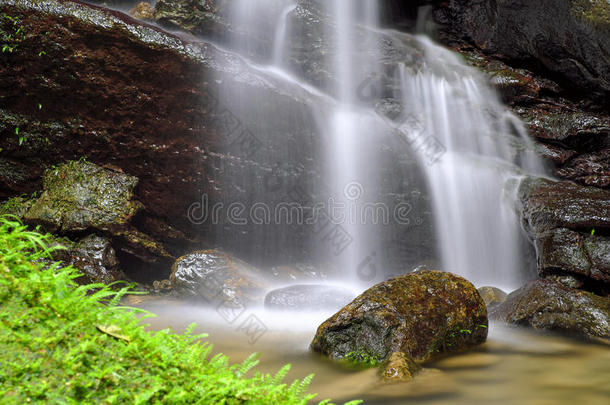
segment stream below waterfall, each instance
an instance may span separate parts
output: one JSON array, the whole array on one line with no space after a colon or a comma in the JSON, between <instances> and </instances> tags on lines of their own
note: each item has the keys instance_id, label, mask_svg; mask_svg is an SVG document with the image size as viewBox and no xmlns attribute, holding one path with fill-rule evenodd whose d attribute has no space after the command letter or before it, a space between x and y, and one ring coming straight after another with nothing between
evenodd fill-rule
<instances>
[{"instance_id":1,"label":"stream below waterfall","mask_svg":"<svg viewBox=\"0 0 610 405\"><path fill-rule=\"evenodd\" d=\"M182 333L190 323L197 323L194 333L207 333L216 353L225 353L233 363L240 363L253 352L261 352L259 371L273 373L289 362L292 366L286 381L304 377L311 373L315 374L310 391L318 394L317 400L330 398L338 404L353 399L363 399L366 404L485 404L551 405L580 403L589 405L606 404L610 393L610 352L607 347L525 329L491 324L487 342L467 353L455 355L427 364L422 372L411 382L389 385L380 383L376 368L352 370L309 351L308 347L318 325L331 315L333 311L314 314L266 311L262 308L250 308L230 324L217 312L209 308L181 301L155 298L131 297L131 303L158 315L145 321L154 330L169 328ZM255 316L262 333L251 334L257 329L241 327L244 321Z\"/></svg>"}]
</instances>

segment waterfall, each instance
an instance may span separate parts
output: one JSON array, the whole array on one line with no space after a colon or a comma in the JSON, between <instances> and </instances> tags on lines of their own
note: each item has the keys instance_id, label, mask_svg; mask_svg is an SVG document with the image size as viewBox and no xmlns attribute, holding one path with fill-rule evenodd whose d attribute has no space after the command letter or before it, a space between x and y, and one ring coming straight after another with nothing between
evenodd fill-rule
<instances>
[{"instance_id":1,"label":"waterfall","mask_svg":"<svg viewBox=\"0 0 610 405\"><path fill-rule=\"evenodd\" d=\"M488 284L517 287L524 274L523 264L520 260L520 231L519 220L513 210L508 182L522 171L541 172L543 167L531 153L523 158L521 168L514 163L516 150L509 141L520 142L533 151L525 129L519 120L508 111L480 72L464 65L457 55L436 45L424 37L418 37L424 58L418 71L411 72L402 66L400 70L400 82L407 114L420 118L428 136L435 137L447 150L438 161L425 165L434 207L434 214L442 255L443 268L464 276L478 285Z\"/></svg>"},{"instance_id":2,"label":"waterfall","mask_svg":"<svg viewBox=\"0 0 610 405\"><path fill-rule=\"evenodd\" d=\"M519 222L513 211L511 187L523 173L543 171L521 122L509 112L483 74L465 64L458 55L434 43L430 39L384 29L380 25L380 12L377 0L331 0L321 3L308 0L234 0L230 18L235 31L231 46L234 51L282 80L297 82L303 88L316 87L316 91L335 101L329 111L319 111L320 106L310 105L325 140L325 172L327 191L333 202L349 209L341 215L330 215L332 221L343 229L351 239L350 245L333 259L342 272L342 280L360 285L384 278L384 269L374 277L363 277L359 270L362 264L382 255L384 238L389 226L362 223L362 217L348 210L357 203L377 203L374 184L385 182L377 167L393 163L379 161L372 149L379 148L380 133L389 130L397 137L406 141L404 155L414 157L424 175L430 196L442 269L459 274L479 285L490 284L509 288L517 286L526 275L522 260ZM255 95L222 94L247 107L262 102ZM298 58L315 51L324 56L309 66L295 69ZM313 3L320 16L295 28L295 16L302 17ZM361 97L362 84L372 77L375 83L375 99ZM311 21L324 27L321 39L312 40ZM281 121L282 117L266 117L268 126ZM393 196L421 190L392 190ZM293 43L300 34L300 44ZM312 77L312 71L322 76ZM379 106L394 106L388 110Z\"/></svg>"}]
</instances>

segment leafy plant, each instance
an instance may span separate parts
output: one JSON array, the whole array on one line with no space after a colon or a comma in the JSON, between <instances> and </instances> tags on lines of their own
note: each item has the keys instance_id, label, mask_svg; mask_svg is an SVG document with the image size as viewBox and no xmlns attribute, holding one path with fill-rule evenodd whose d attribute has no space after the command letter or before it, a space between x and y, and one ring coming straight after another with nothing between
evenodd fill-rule
<instances>
[{"instance_id":1,"label":"leafy plant","mask_svg":"<svg viewBox=\"0 0 610 405\"><path fill-rule=\"evenodd\" d=\"M206 336L193 334L193 325L183 334L177 334L168 329L156 332L146 331L140 320L153 315L145 311L121 306L120 301L125 294L133 294L131 286L118 284L111 286L101 284L77 285L74 281L80 274L72 267L63 268L50 260L50 252L61 247L50 245L50 236L31 231L11 217L0 217L0 356L0 397L3 403L99 403L122 404L162 403L181 404L193 403L252 404L305 404L315 396L306 392L312 375L288 385L283 382L291 366L285 366L274 376L256 372L250 378L243 377L258 364L257 356L253 355L240 364L230 365L227 357L221 354L211 356L212 346L203 340Z\"/></svg>"},{"instance_id":2,"label":"leafy plant","mask_svg":"<svg viewBox=\"0 0 610 405\"><path fill-rule=\"evenodd\" d=\"M370 367L374 367L378 366L381 362L378 357L363 350L359 350L355 351L347 352L346 358L350 361L359 365Z\"/></svg>"},{"instance_id":3,"label":"leafy plant","mask_svg":"<svg viewBox=\"0 0 610 405\"><path fill-rule=\"evenodd\" d=\"M0 31L3 34L0 40L2 44L0 49L2 53L8 52L11 53L17 49L21 41L25 40L25 36L21 22L19 18L15 16L11 16L3 12L0 16L0 23L4 27L4 31Z\"/></svg>"}]
</instances>

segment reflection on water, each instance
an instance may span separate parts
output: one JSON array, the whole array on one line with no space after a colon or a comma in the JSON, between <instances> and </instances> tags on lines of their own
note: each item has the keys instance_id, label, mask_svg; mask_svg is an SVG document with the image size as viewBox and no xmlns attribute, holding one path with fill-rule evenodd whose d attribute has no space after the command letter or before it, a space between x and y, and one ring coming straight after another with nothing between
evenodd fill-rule
<instances>
[{"instance_id":1,"label":"reflection on water","mask_svg":"<svg viewBox=\"0 0 610 405\"><path fill-rule=\"evenodd\" d=\"M446 358L426 365L426 369L410 383L379 385L375 368L362 371L348 370L307 350L318 325L333 313L280 313L266 311L262 308L247 308L239 311L226 321L227 314L216 310L177 301L132 297L129 303L156 313L158 317L147 319L153 329L171 328L181 332L191 323L197 323L196 333L208 333L216 351L227 354L233 362L240 362L253 352L261 352L261 363L258 369L265 372L274 372L287 363L293 364L288 379L301 378L311 373L316 374L310 390L319 394L317 399L330 398L337 402L358 398L364 399L366 404L507 404L531 405L584 404L606 404L610 402L610 350L606 346L584 343L558 336L545 335L522 329L491 324L487 343L471 352Z\"/></svg>"}]
</instances>

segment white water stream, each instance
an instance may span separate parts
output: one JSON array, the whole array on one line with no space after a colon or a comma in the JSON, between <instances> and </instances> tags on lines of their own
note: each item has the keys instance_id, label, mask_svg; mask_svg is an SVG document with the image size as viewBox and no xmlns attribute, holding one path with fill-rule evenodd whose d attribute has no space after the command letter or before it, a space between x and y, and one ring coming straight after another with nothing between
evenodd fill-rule
<instances>
[{"instance_id":1,"label":"white water stream","mask_svg":"<svg viewBox=\"0 0 610 405\"><path fill-rule=\"evenodd\" d=\"M383 71L391 71L381 80L392 81L393 99L401 105L401 112L391 120L379 113L379 121L397 128L397 136L405 137L414 150L429 186L439 249L442 259L442 269L462 275L477 285L492 285L513 288L521 284L526 274L520 250L520 225L512 209L512 190L506 186L524 172L542 172L542 165L532 156L518 151L530 147L526 132L517 118L510 114L482 73L464 64L460 57L426 38L380 29L378 2L371 0L332 0L325 3L323 9L332 23L326 24L325 38L329 44L325 62L333 78L331 87L318 86L318 90L335 99L335 108L319 124L328 139L326 154L327 180L336 202L348 206L368 191L361 185L372 181L370 168L384 163L371 160L364 149L376 135L376 125L370 125L370 116L377 113L369 101L358 97L358 88L364 80ZM298 76L290 69L292 19L299 9L297 0L235 0L230 21L242 34L230 45L237 53L248 55L257 52L257 45L242 38L250 36L275 38L268 55L260 55L269 62L262 69L258 61L257 68L307 89L307 78ZM338 258L337 263L347 283L363 285L355 270L370 251L379 251L381 226L373 227L341 217L335 219L354 240ZM417 51L404 61L383 59L381 40L398 44L406 41ZM243 94L223 94L224 97L240 98L241 104L260 103L260 99L243 99Z\"/></svg>"}]
</instances>

